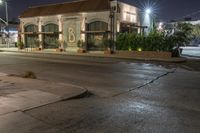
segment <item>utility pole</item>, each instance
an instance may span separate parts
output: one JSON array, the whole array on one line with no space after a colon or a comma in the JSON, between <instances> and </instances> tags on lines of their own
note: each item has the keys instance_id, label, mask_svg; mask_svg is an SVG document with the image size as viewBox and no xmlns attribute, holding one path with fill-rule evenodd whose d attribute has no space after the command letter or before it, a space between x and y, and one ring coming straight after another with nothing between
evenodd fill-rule
<instances>
[{"instance_id":1,"label":"utility pole","mask_svg":"<svg viewBox=\"0 0 200 133\"><path fill-rule=\"evenodd\" d=\"M7 21L4 21L1 19L6 25L6 29L8 33L7 38L7 42L9 48L9 41L8 43L9 38L8 40L9 36L9 26L8 28L9 24L8 11L8 6L7 1L3 0L5 1L1 0L0 1L0 5L3 4L5 4L6 20Z\"/></svg>"},{"instance_id":2,"label":"utility pole","mask_svg":"<svg viewBox=\"0 0 200 133\"><path fill-rule=\"evenodd\" d=\"M8 5L6 1L0 0L0 5L4 3L5 5L6 19L6 21L2 21L5 23L6 22L7 27L9 24L8 11ZM1 20L2 20L2 19L1 18Z\"/></svg>"},{"instance_id":3,"label":"utility pole","mask_svg":"<svg viewBox=\"0 0 200 133\"><path fill-rule=\"evenodd\" d=\"M111 37L112 43L113 47L112 45L112 50L115 51L116 49L116 43L115 45L117 33L116 29L117 25L117 16L116 15L118 11L118 1L116 0L115 1L111 1L111 9L110 13L111 23Z\"/></svg>"}]
</instances>

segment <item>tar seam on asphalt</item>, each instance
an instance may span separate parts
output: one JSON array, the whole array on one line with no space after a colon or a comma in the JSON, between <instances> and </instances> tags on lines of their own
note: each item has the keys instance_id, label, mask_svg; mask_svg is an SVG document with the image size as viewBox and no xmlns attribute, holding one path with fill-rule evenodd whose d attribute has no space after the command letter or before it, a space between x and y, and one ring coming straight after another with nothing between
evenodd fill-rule
<instances>
[{"instance_id":1,"label":"tar seam on asphalt","mask_svg":"<svg viewBox=\"0 0 200 133\"><path fill-rule=\"evenodd\" d=\"M125 94L134 90L142 88L148 85L153 83L163 77L176 72L177 69L173 69L175 70L167 72L166 73L161 75L150 81L146 83L135 88L132 88L124 92L119 93L112 96L113 97L115 97Z\"/></svg>"}]
</instances>

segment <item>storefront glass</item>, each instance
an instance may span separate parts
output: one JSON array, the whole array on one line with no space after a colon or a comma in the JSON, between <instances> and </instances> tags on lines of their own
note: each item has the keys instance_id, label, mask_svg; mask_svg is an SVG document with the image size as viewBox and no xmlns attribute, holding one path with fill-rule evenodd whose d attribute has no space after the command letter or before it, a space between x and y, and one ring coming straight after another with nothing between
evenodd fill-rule
<instances>
[{"instance_id":1,"label":"storefront glass","mask_svg":"<svg viewBox=\"0 0 200 133\"><path fill-rule=\"evenodd\" d=\"M100 49L100 51L104 49L104 40L108 38L108 35L106 31L108 30L108 24L104 22L100 21L94 21L96 22L89 23L88 26L88 31L90 31L92 32L87 34L87 38L88 50L94 50L99 51Z\"/></svg>"},{"instance_id":2,"label":"storefront glass","mask_svg":"<svg viewBox=\"0 0 200 133\"><path fill-rule=\"evenodd\" d=\"M32 24L30 25L25 26L25 47L28 48L32 48L36 47L36 42L38 39L38 33L37 35L38 30L38 26Z\"/></svg>"},{"instance_id":3,"label":"storefront glass","mask_svg":"<svg viewBox=\"0 0 200 133\"><path fill-rule=\"evenodd\" d=\"M59 29L58 25L54 24L48 24L43 27L44 37L43 35L44 47L46 49L54 49L59 47L59 39L58 41L59 37L59 32L58 28Z\"/></svg>"}]
</instances>

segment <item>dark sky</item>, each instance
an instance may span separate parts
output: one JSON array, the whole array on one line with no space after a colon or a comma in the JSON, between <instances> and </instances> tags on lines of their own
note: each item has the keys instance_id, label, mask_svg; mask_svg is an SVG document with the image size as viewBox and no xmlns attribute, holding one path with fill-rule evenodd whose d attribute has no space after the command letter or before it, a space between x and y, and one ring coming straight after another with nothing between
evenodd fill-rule
<instances>
[{"instance_id":1,"label":"dark sky","mask_svg":"<svg viewBox=\"0 0 200 133\"><path fill-rule=\"evenodd\" d=\"M200 0L120 0L122 1L126 1L126 2L134 4L140 7L140 8L146 3L151 3L156 3L155 7L156 9L157 18L158 18L161 20L168 21L174 19L178 19L184 16L200 10ZM43 4L49 3L53 3L66 2L71 0L7 0L9 9L9 18L11 19L15 17L18 17L22 11L30 6L38 5ZM0 6L0 16L1 18L5 17L4 7ZM200 13L199 11L199 15L192 16L196 18L195 19L199 18L200 20Z\"/></svg>"}]
</instances>

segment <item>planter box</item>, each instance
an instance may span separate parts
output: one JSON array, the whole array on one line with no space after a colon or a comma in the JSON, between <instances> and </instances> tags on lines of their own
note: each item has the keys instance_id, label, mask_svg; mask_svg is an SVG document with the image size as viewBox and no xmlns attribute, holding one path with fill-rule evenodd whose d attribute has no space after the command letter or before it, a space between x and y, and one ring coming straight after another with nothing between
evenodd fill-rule
<instances>
[{"instance_id":1,"label":"planter box","mask_svg":"<svg viewBox=\"0 0 200 133\"><path fill-rule=\"evenodd\" d=\"M41 48L29 48L33 51L41 51L43 49Z\"/></svg>"},{"instance_id":2,"label":"planter box","mask_svg":"<svg viewBox=\"0 0 200 133\"><path fill-rule=\"evenodd\" d=\"M172 53L170 52L163 52L149 51L140 51L142 52L136 51L117 51L116 54L120 56L134 57L143 58L158 58L167 59L172 58Z\"/></svg>"},{"instance_id":3,"label":"planter box","mask_svg":"<svg viewBox=\"0 0 200 133\"><path fill-rule=\"evenodd\" d=\"M62 52L65 51L61 48L58 48L57 47L56 52Z\"/></svg>"},{"instance_id":4,"label":"planter box","mask_svg":"<svg viewBox=\"0 0 200 133\"><path fill-rule=\"evenodd\" d=\"M84 49L78 49L77 52L80 53L86 53L86 50Z\"/></svg>"},{"instance_id":5,"label":"planter box","mask_svg":"<svg viewBox=\"0 0 200 133\"><path fill-rule=\"evenodd\" d=\"M110 50L106 50L105 49L104 54L114 54L114 51Z\"/></svg>"},{"instance_id":6,"label":"planter box","mask_svg":"<svg viewBox=\"0 0 200 133\"><path fill-rule=\"evenodd\" d=\"M20 50L24 49L24 46L18 46L19 51Z\"/></svg>"}]
</instances>

